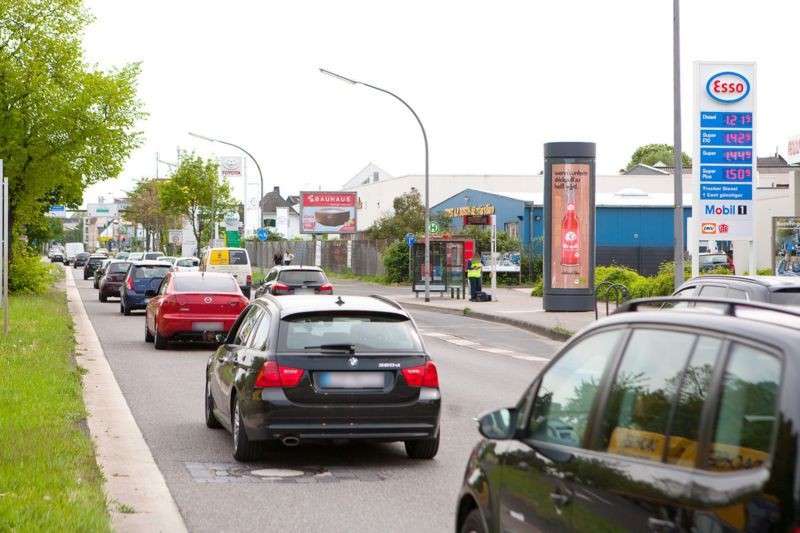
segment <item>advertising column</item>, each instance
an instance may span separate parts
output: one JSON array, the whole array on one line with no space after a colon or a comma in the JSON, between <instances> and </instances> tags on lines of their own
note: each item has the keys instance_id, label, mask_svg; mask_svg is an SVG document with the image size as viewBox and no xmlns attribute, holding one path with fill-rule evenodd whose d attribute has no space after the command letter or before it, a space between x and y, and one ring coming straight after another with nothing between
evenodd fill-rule
<instances>
[{"instance_id":1,"label":"advertising column","mask_svg":"<svg viewBox=\"0 0 800 533\"><path fill-rule=\"evenodd\" d=\"M559 142L544 144L545 170L544 203L545 235L543 306L546 311L590 311L596 308L594 292L595 240L595 165L596 148L595 143L570 142Z\"/></svg>"},{"instance_id":2,"label":"advertising column","mask_svg":"<svg viewBox=\"0 0 800 533\"><path fill-rule=\"evenodd\" d=\"M754 238L756 166L755 143L755 63L695 62L695 104L693 170L694 185L692 218L697 226L696 234L699 240L720 241L741 240L750 241L750 268L741 270L755 271ZM698 276L698 241L689 244L692 257L692 276Z\"/></svg>"}]
</instances>

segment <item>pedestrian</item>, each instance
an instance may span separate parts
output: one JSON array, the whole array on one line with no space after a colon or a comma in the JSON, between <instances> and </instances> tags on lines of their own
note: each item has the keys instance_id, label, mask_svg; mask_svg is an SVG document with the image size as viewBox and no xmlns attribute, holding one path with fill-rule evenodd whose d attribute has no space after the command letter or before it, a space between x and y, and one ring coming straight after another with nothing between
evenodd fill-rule
<instances>
[{"instance_id":1,"label":"pedestrian","mask_svg":"<svg viewBox=\"0 0 800 533\"><path fill-rule=\"evenodd\" d=\"M278 266L284 263L282 257L279 253L275 253L273 259L274 266Z\"/></svg>"},{"instance_id":2,"label":"pedestrian","mask_svg":"<svg viewBox=\"0 0 800 533\"><path fill-rule=\"evenodd\" d=\"M467 273L467 276L470 283L470 301L478 301L478 294L481 290L482 265L480 261L477 257L473 257L469 263L469 269Z\"/></svg>"},{"instance_id":3,"label":"pedestrian","mask_svg":"<svg viewBox=\"0 0 800 533\"><path fill-rule=\"evenodd\" d=\"M283 259L283 264L286 265L290 265L292 260L294 259L294 254L293 254L287 250L287 251L284 252Z\"/></svg>"}]
</instances>

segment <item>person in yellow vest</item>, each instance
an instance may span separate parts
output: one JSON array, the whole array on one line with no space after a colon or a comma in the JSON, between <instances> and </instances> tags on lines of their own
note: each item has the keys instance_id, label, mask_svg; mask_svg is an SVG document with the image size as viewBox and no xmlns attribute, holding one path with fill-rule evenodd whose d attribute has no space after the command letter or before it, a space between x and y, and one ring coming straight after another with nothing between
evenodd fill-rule
<instances>
[{"instance_id":1,"label":"person in yellow vest","mask_svg":"<svg viewBox=\"0 0 800 533\"><path fill-rule=\"evenodd\" d=\"M479 258L473 257L469 264L469 268L467 275L470 285L470 301L477 301L477 295L481 290L482 265Z\"/></svg>"}]
</instances>

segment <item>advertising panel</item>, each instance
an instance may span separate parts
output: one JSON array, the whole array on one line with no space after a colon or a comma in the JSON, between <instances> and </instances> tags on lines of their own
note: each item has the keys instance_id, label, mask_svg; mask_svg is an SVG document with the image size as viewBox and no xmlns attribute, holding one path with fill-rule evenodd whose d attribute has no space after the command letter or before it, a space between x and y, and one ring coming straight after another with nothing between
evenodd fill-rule
<instances>
[{"instance_id":1,"label":"advertising panel","mask_svg":"<svg viewBox=\"0 0 800 533\"><path fill-rule=\"evenodd\" d=\"M326 233L354 233L356 229L356 216L357 194L353 192L337 192L301 192L301 233L321 234Z\"/></svg>"},{"instance_id":2,"label":"advertising panel","mask_svg":"<svg viewBox=\"0 0 800 533\"><path fill-rule=\"evenodd\" d=\"M243 175L243 157L237 156L227 156L219 158L219 172L222 177L238 178Z\"/></svg>"},{"instance_id":3,"label":"advertising panel","mask_svg":"<svg viewBox=\"0 0 800 533\"><path fill-rule=\"evenodd\" d=\"M520 252L496 252L494 255L494 270L497 272L520 272L521 262L521 256ZM482 272L492 272L492 263L491 252L481 252Z\"/></svg>"},{"instance_id":4,"label":"advertising panel","mask_svg":"<svg viewBox=\"0 0 800 533\"><path fill-rule=\"evenodd\" d=\"M591 204L590 183L590 165L586 163L562 163L551 165L551 172L549 176L552 199L550 212L551 246L549 257L550 267L550 287L556 289L589 288L590 219L589 214Z\"/></svg>"},{"instance_id":5,"label":"advertising panel","mask_svg":"<svg viewBox=\"0 0 800 533\"><path fill-rule=\"evenodd\" d=\"M693 170L694 181L693 202L693 216L698 229L697 234L700 240L753 240L753 228L756 184L755 129L755 63L732 63L696 62L695 67L695 102Z\"/></svg>"},{"instance_id":6,"label":"advertising panel","mask_svg":"<svg viewBox=\"0 0 800 533\"><path fill-rule=\"evenodd\" d=\"M800 276L800 259L797 258L800 251L800 217L772 217L772 235L774 266L774 275L796 276Z\"/></svg>"}]
</instances>

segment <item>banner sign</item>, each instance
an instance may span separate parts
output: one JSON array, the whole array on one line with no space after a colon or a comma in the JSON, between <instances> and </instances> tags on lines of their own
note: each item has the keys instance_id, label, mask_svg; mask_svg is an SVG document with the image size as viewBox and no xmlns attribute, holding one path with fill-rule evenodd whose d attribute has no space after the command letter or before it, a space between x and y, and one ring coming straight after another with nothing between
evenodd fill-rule
<instances>
[{"instance_id":1,"label":"banner sign","mask_svg":"<svg viewBox=\"0 0 800 533\"><path fill-rule=\"evenodd\" d=\"M800 217L772 217L772 256L774 259L774 275L796 276L800 276L800 259L797 258L800 253Z\"/></svg>"},{"instance_id":2,"label":"banner sign","mask_svg":"<svg viewBox=\"0 0 800 533\"><path fill-rule=\"evenodd\" d=\"M496 252L494 255L494 270L497 272L520 272L521 262L521 254L518 252ZM491 252L481 252L482 272L492 272L492 263Z\"/></svg>"},{"instance_id":3,"label":"banner sign","mask_svg":"<svg viewBox=\"0 0 800 533\"><path fill-rule=\"evenodd\" d=\"M356 216L357 194L353 192L301 192L300 210L301 214L301 233L310 233L314 234L327 233L356 233Z\"/></svg>"},{"instance_id":4,"label":"banner sign","mask_svg":"<svg viewBox=\"0 0 800 533\"><path fill-rule=\"evenodd\" d=\"M574 288L585 288L589 287L590 245L590 235L589 213L591 205L590 181L590 165L586 163L552 164L551 172L549 177L551 194L550 227L552 232L549 259L550 263L551 287L563 289Z\"/></svg>"},{"instance_id":5,"label":"banner sign","mask_svg":"<svg viewBox=\"0 0 800 533\"><path fill-rule=\"evenodd\" d=\"M219 171L221 176L237 178L243 176L243 158L238 156L230 156L228 157L223 157L219 158Z\"/></svg>"},{"instance_id":6,"label":"banner sign","mask_svg":"<svg viewBox=\"0 0 800 533\"><path fill-rule=\"evenodd\" d=\"M119 205L112 203L110 204L87 204L87 217L117 217L120 215L119 210Z\"/></svg>"},{"instance_id":7,"label":"banner sign","mask_svg":"<svg viewBox=\"0 0 800 533\"><path fill-rule=\"evenodd\" d=\"M64 218L66 217L66 207L63 205L55 205L50 207L48 215L53 217Z\"/></svg>"},{"instance_id":8,"label":"banner sign","mask_svg":"<svg viewBox=\"0 0 800 533\"><path fill-rule=\"evenodd\" d=\"M446 208L443 210L444 216L452 218L458 216L481 215L491 215L495 214L495 206L490 204L484 204L486 205L467 206L463 206L450 208Z\"/></svg>"},{"instance_id":9,"label":"banner sign","mask_svg":"<svg viewBox=\"0 0 800 533\"><path fill-rule=\"evenodd\" d=\"M693 217L698 225L697 237L702 240L753 240L753 228L756 184L755 123L755 63L735 63L695 62L695 104L693 170L694 181L693 200Z\"/></svg>"}]
</instances>

